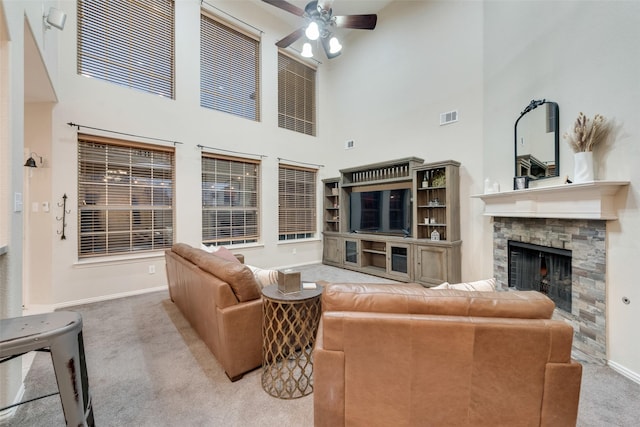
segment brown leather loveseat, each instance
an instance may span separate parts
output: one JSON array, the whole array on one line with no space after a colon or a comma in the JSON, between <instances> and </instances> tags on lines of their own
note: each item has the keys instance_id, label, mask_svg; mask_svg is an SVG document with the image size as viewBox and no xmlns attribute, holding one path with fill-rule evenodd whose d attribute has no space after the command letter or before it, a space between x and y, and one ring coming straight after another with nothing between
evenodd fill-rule
<instances>
[{"instance_id":1,"label":"brown leather loveseat","mask_svg":"<svg viewBox=\"0 0 640 427\"><path fill-rule=\"evenodd\" d=\"M260 366L262 354L262 303L260 287L250 269L242 263L243 257L237 260L225 258L182 243L177 243L165 252L166 266L170 297L222 366L228 377L233 381L242 378L243 374Z\"/></svg>"},{"instance_id":2,"label":"brown leather loveseat","mask_svg":"<svg viewBox=\"0 0 640 427\"><path fill-rule=\"evenodd\" d=\"M314 418L316 426L559 426L576 425L582 366L571 359L573 328L562 321L550 320L555 303L538 292L486 292L428 289L415 284L388 285L382 284L330 284L325 287L322 298L323 312L314 351Z\"/></svg>"}]
</instances>

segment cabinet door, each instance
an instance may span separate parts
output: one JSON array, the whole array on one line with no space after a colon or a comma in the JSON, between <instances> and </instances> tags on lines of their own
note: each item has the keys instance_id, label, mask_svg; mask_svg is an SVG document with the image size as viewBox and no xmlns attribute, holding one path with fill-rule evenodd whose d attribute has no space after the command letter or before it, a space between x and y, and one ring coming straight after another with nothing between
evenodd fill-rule
<instances>
[{"instance_id":1,"label":"cabinet door","mask_svg":"<svg viewBox=\"0 0 640 427\"><path fill-rule=\"evenodd\" d=\"M415 280L419 282L427 284L438 285L448 280L448 267L449 259L448 248L435 246L417 246L415 252L416 252L415 269Z\"/></svg>"},{"instance_id":2,"label":"cabinet door","mask_svg":"<svg viewBox=\"0 0 640 427\"><path fill-rule=\"evenodd\" d=\"M323 262L329 264L338 266L342 264L342 257L341 253L342 243L342 239L338 237L326 236L324 237L323 254Z\"/></svg>"},{"instance_id":3,"label":"cabinet door","mask_svg":"<svg viewBox=\"0 0 640 427\"><path fill-rule=\"evenodd\" d=\"M344 259L342 260L345 264L349 264L353 266L360 266L359 261L358 253L359 253L359 240L344 239L343 243L344 245Z\"/></svg>"},{"instance_id":4,"label":"cabinet door","mask_svg":"<svg viewBox=\"0 0 640 427\"><path fill-rule=\"evenodd\" d=\"M410 245L404 244L387 243L386 253L387 255L387 273L391 275L396 276L400 279L411 280L411 268Z\"/></svg>"}]
</instances>

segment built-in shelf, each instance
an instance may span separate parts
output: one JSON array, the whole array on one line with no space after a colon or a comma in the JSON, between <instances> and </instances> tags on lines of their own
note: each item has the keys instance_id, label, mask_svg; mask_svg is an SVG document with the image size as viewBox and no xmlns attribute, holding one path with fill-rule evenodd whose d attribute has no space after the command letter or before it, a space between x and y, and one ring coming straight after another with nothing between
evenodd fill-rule
<instances>
[{"instance_id":1,"label":"built-in shelf","mask_svg":"<svg viewBox=\"0 0 640 427\"><path fill-rule=\"evenodd\" d=\"M629 185L629 181L593 181L588 183L558 185L554 186L533 188L495 193L479 194L470 197L482 199L485 204L484 215L498 217L560 218L617 220L617 210L615 209L614 198L617 192L622 188Z\"/></svg>"}]
</instances>

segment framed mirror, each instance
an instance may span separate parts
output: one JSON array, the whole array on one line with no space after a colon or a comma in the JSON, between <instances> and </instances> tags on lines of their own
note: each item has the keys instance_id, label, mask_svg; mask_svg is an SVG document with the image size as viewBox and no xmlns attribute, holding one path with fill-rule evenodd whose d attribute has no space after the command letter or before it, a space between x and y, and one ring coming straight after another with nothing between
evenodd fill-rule
<instances>
[{"instance_id":1,"label":"framed mirror","mask_svg":"<svg viewBox=\"0 0 640 427\"><path fill-rule=\"evenodd\" d=\"M514 189L520 189L528 187L529 181L559 176L559 108L557 103L543 99L541 100L532 100L529 104L521 113L514 125L515 141L515 170Z\"/></svg>"}]
</instances>

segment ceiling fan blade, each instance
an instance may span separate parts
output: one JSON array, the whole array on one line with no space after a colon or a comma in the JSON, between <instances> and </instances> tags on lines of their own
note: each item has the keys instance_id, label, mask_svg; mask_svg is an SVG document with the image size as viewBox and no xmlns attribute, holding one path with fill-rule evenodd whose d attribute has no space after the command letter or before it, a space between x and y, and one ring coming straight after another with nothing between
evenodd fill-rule
<instances>
[{"instance_id":1,"label":"ceiling fan blade","mask_svg":"<svg viewBox=\"0 0 640 427\"><path fill-rule=\"evenodd\" d=\"M335 16L335 22L336 26L340 28L363 29L372 30L376 27L377 19L377 14L365 14L363 15L353 15Z\"/></svg>"},{"instance_id":2,"label":"ceiling fan blade","mask_svg":"<svg viewBox=\"0 0 640 427\"><path fill-rule=\"evenodd\" d=\"M305 27L301 27L277 42L276 45L280 48L285 48L287 47L297 40L303 35L305 31Z\"/></svg>"},{"instance_id":3,"label":"ceiling fan blade","mask_svg":"<svg viewBox=\"0 0 640 427\"><path fill-rule=\"evenodd\" d=\"M284 0L262 0L271 5L301 17L304 15L305 11L297 6L294 5Z\"/></svg>"},{"instance_id":4,"label":"ceiling fan blade","mask_svg":"<svg viewBox=\"0 0 640 427\"><path fill-rule=\"evenodd\" d=\"M321 38L323 48L326 55L328 59L332 59L340 55L341 51L335 53L331 53L330 50L330 46L329 37L324 37L326 38Z\"/></svg>"}]
</instances>

